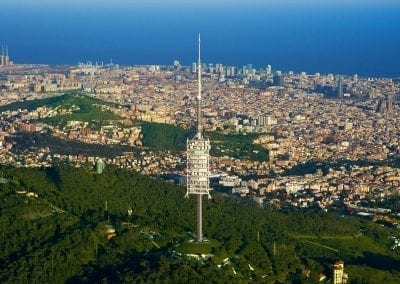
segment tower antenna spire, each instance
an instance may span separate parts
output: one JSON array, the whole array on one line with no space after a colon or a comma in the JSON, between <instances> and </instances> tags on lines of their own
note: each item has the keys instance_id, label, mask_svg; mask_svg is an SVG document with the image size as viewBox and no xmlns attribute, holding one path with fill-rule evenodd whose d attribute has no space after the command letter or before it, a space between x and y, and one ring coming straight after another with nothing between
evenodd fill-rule
<instances>
[{"instance_id":1,"label":"tower antenna spire","mask_svg":"<svg viewBox=\"0 0 400 284\"><path fill-rule=\"evenodd\" d=\"M197 108L197 136L200 140L202 137L202 116L201 112L202 102L202 84L201 79L202 81L201 75L202 77L201 62L201 39L200 34L199 32L198 39L198 85Z\"/></svg>"}]
</instances>

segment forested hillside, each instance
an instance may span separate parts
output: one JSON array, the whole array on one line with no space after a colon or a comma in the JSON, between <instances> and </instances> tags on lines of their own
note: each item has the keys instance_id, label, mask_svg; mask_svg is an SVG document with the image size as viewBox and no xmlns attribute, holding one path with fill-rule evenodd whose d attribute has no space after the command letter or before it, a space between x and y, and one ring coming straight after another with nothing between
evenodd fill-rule
<instances>
[{"instance_id":1,"label":"forested hillside","mask_svg":"<svg viewBox=\"0 0 400 284\"><path fill-rule=\"evenodd\" d=\"M213 193L213 199L205 202L204 231L206 238L210 240L209 254L214 255L208 259L194 260L179 252L188 243L195 229L195 198L184 199L185 189L148 177L110 167L101 175L96 175L91 168L60 168L34 169L2 167L0 171L0 236L0 283L16 282L59 283L99 282L106 283L139 282L153 283L162 280L172 283L186 283L283 282L287 280L314 283L322 273L331 278L331 268L334 261L340 259L345 260L345 269L352 283L400 283L400 255L398 250L391 250L392 236L398 236L400 232L379 226L367 220L321 212L281 212L257 207L232 198ZM305 268L310 269L311 273L308 278L301 271ZM188 248L196 250L196 244ZM115 236L109 232L115 229ZM132 215L127 213L131 207Z\"/></svg>"}]
</instances>

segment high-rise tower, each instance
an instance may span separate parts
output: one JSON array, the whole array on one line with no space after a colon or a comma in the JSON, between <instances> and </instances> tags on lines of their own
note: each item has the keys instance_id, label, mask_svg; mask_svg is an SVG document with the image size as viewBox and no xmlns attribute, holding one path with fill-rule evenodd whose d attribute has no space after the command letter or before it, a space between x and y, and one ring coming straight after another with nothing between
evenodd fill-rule
<instances>
[{"instance_id":1,"label":"high-rise tower","mask_svg":"<svg viewBox=\"0 0 400 284\"><path fill-rule=\"evenodd\" d=\"M393 95L389 95L391 94L387 95L387 112L391 114L392 112L393 114Z\"/></svg>"},{"instance_id":2,"label":"high-rise tower","mask_svg":"<svg viewBox=\"0 0 400 284\"><path fill-rule=\"evenodd\" d=\"M199 33L198 44L198 62L197 67L198 83L197 106L197 134L191 139L187 139L187 192L185 197L189 197L190 194L197 195L197 242L200 243L203 241L202 221L202 196L207 195L209 199L211 198L209 184L209 161L210 141L203 138L202 129L203 131L202 122L202 99L201 70L200 47L200 35Z\"/></svg>"},{"instance_id":3,"label":"high-rise tower","mask_svg":"<svg viewBox=\"0 0 400 284\"><path fill-rule=\"evenodd\" d=\"M2 46L2 49L0 59L0 66L6 66L10 65L10 59L8 53L8 47L7 45L4 53L4 46Z\"/></svg>"},{"instance_id":4,"label":"high-rise tower","mask_svg":"<svg viewBox=\"0 0 400 284\"><path fill-rule=\"evenodd\" d=\"M339 77L337 87L337 97L339 98L343 98L344 95L343 90L343 78L341 77Z\"/></svg>"},{"instance_id":5,"label":"high-rise tower","mask_svg":"<svg viewBox=\"0 0 400 284\"><path fill-rule=\"evenodd\" d=\"M2 47L2 52L0 58L0 66L4 66L5 65L4 61L5 63L4 47L3 45Z\"/></svg>"}]
</instances>

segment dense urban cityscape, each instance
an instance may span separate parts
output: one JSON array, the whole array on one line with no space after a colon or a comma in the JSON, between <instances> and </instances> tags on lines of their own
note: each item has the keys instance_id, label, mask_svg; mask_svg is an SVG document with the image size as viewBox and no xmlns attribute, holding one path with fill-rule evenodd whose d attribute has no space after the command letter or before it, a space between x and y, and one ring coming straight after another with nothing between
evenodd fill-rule
<instances>
[{"instance_id":1,"label":"dense urban cityscape","mask_svg":"<svg viewBox=\"0 0 400 284\"><path fill-rule=\"evenodd\" d=\"M221 186L228 188L243 197L250 196L260 204L269 203L304 207L317 206L323 209L340 204L351 205L374 202L397 193L400 179L399 171L395 164L400 150L398 134L399 129L397 97L400 91L400 82L390 79L368 78L314 74L283 74L279 71L272 71L271 66L258 70L249 65L240 69L219 64L204 64L203 86L204 98L204 130L210 133L217 131L227 135L255 135L252 143L259 145L268 152L268 159L250 159L245 156L238 158L229 153L238 149L220 149L220 155L211 158L211 172ZM120 67L116 65L101 66L88 64L76 66L36 66L10 65L1 69L1 104L6 105L21 101L28 102L35 99L56 97L66 92L78 91L80 95L102 100L112 104L96 107L112 112L119 119L104 121L99 130L89 126L87 121L69 120L62 126L45 123L44 119L72 114L78 110L71 106L39 106L33 109L2 110L2 150L1 163L21 166L51 166L54 161L61 160L69 161L78 166L85 163L93 163L100 157L108 163L149 175L172 174L184 176L184 156L182 152L162 151L157 152L142 146L143 135L138 121L175 125L188 129L192 128L195 120L196 62L190 67L181 66L177 60L173 66L152 66ZM140 151L126 151L121 155L113 157L86 156L84 152L68 155L51 151L49 147L20 151L12 138L16 133L45 133L66 141L72 140L92 144L129 146ZM303 175L286 174L294 169L304 167L310 162L322 164L344 161L326 169L327 173L320 171ZM274 193L285 191L287 195L276 198Z\"/></svg>"},{"instance_id":2,"label":"dense urban cityscape","mask_svg":"<svg viewBox=\"0 0 400 284\"><path fill-rule=\"evenodd\" d=\"M368 78L351 75L293 73L274 70L270 65L256 70L251 64L241 67L210 64L183 66L176 59L171 66L121 66L111 63L107 65L88 62L72 66L14 64L3 47L0 69L0 128L0 164L17 168L53 168L61 165L82 168L93 167L99 175L108 167L114 167L184 185L190 176L185 165L190 164L184 152L194 149L205 141L184 143L195 134L196 118L200 119L201 129L212 144L209 164L211 187L224 198L248 202L253 206L285 211L296 210L329 212L350 215L399 230L400 210L398 203L392 203L399 195L400 180L399 155L399 111L400 79ZM322 282L332 278L333 283L345 283L352 277L345 273L344 261L337 261L333 264L332 277L321 273L315 279ZM400 237L394 233L390 242L392 251L400 250ZM20 189L17 194L24 194L30 198L40 198L40 193ZM202 114L198 115L196 92L202 90ZM111 225L107 225L107 239L112 240L118 233ZM209 255L189 254L186 255L205 261ZM304 268L301 273L307 280L310 276L311 270ZM229 258L225 258L219 267L231 264ZM153 240L153 233L141 233ZM194 137L203 137L200 131ZM255 269L248 263L251 272ZM233 275L237 274L232 265ZM202 241L202 232L198 240Z\"/></svg>"}]
</instances>

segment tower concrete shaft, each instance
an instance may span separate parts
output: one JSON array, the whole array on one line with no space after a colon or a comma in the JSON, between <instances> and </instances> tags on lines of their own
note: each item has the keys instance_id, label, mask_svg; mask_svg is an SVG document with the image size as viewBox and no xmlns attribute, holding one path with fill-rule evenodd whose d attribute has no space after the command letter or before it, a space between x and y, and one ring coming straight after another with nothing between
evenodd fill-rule
<instances>
[{"instance_id":1,"label":"tower concrete shaft","mask_svg":"<svg viewBox=\"0 0 400 284\"><path fill-rule=\"evenodd\" d=\"M198 243L202 243L203 241L202 220L202 195L197 195L197 241Z\"/></svg>"}]
</instances>

